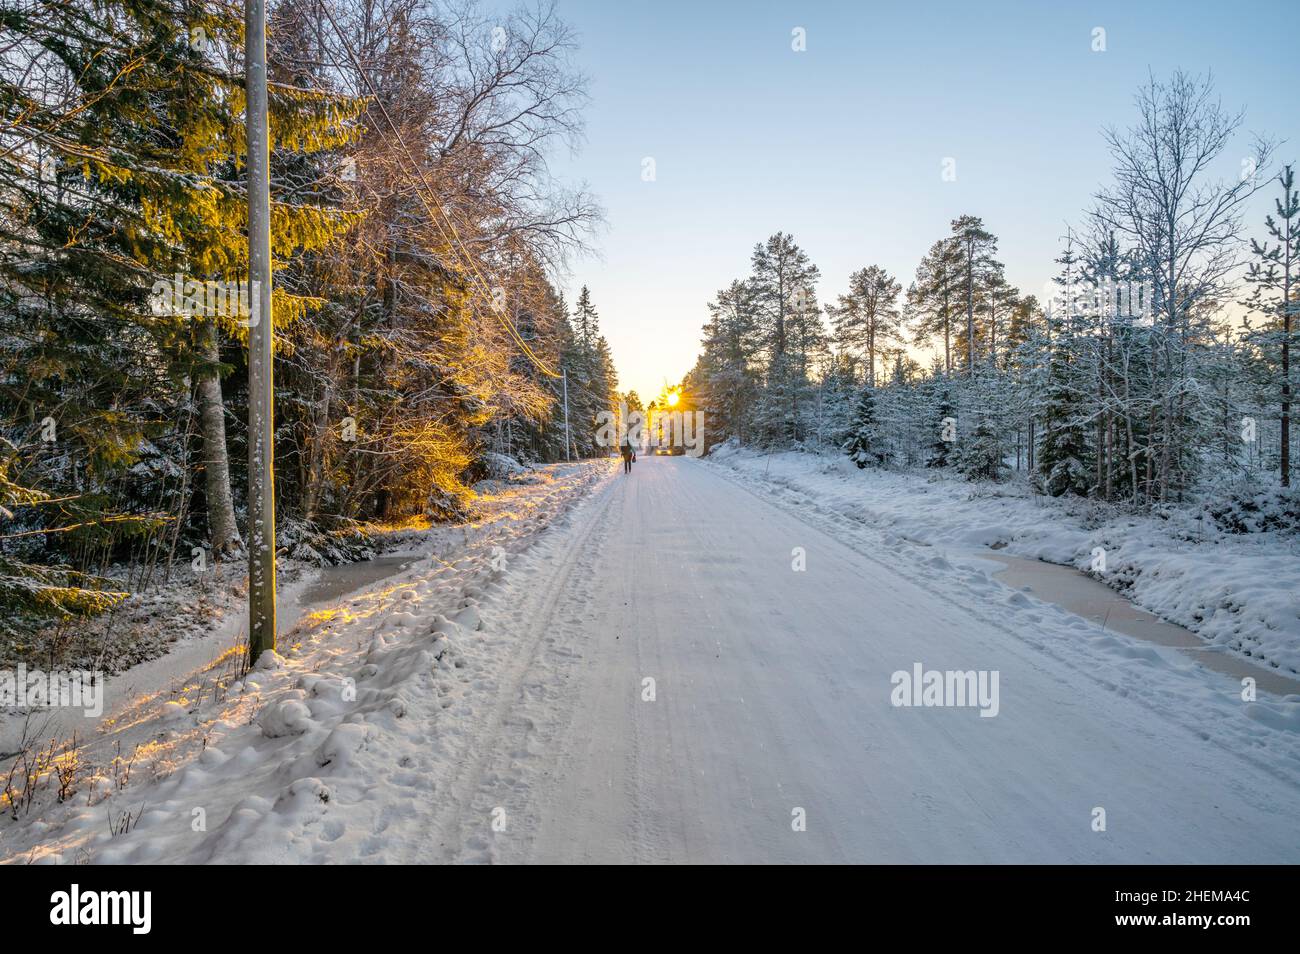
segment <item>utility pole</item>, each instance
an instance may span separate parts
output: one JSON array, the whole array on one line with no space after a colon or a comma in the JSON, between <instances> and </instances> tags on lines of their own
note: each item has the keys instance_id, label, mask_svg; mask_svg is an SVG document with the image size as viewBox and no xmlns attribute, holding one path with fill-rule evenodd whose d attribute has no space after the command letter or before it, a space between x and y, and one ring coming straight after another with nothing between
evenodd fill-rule
<instances>
[{"instance_id":1,"label":"utility pole","mask_svg":"<svg viewBox=\"0 0 1300 954\"><path fill-rule=\"evenodd\" d=\"M265 37L265 0L245 0L246 38L246 123L247 137L249 301L249 493L248 497L249 585L249 663L254 664L265 651L276 649L276 548L273 449L273 331L270 232L268 113Z\"/></svg>"},{"instance_id":2,"label":"utility pole","mask_svg":"<svg viewBox=\"0 0 1300 954\"><path fill-rule=\"evenodd\" d=\"M566 444L566 462L571 460L570 453L571 443L569 423L569 408L567 392L567 369L562 369L563 381L564 411L565 432Z\"/></svg>"}]
</instances>

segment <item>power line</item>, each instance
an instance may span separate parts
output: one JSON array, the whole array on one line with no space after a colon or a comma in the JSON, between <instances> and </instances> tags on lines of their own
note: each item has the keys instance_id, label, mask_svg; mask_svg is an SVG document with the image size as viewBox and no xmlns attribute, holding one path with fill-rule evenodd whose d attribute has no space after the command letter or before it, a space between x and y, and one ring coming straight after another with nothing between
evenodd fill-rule
<instances>
[{"instance_id":1,"label":"power line","mask_svg":"<svg viewBox=\"0 0 1300 954\"><path fill-rule=\"evenodd\" d=\"M321 2L320 7L346 52L353 66L362 79L412 167L431 197L435 192L392 119L377 91L326 4ZM491 288L479 270L477 264L460 238L454 224L434 198L433 207L418 188L417 195L444 239L454 248L459 247L475 278L490 301L494 298ZM518 345L520 349L542 373L553 378L561 378L561 374L549 368L527 343L509 318L490 303L489 309ZM450 231L450 237L437 222L438 217L442 217ZM335 69L339 68L338 62L334 62Z\"/></svg>"}]
</instances>

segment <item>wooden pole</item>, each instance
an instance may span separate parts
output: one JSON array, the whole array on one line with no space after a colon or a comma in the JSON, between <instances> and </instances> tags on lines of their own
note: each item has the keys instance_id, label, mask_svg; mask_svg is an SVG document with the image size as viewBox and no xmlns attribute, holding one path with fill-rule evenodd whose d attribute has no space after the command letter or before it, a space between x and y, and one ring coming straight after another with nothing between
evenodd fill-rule
<instances>
[{"instance_id":1,"label":"wooden pole","mask_svg":"<svg viewBox=\"0 0 1300 954\"><path fill-rule=\"evenodd\" d=\"M276 649L276 544L273 447L274 416L273 399L273 330L270 237L268 109L265 40L265 0L246 0L246 62L248 209L249 306L249 493L248 497L249 585L249 662L253 665L265 651Z\"/></svg>"}]
</instances>

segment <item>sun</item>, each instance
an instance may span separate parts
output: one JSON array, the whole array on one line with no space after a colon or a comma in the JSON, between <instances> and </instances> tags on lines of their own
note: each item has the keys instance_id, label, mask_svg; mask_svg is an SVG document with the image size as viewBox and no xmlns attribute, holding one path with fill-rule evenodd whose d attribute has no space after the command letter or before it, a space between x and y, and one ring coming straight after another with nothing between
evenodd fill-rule
<instances>
[{"instance_id":1,"label":"sun","mask_svg":"<svg viewBox=\"0 0 1300 954\"><path fill-rule=\"evenodd\" d=\"M676 407L680 400L680 393L676 391L670 391L667 396L667 403L669 407Z\"/></svg>"}]
</instances>

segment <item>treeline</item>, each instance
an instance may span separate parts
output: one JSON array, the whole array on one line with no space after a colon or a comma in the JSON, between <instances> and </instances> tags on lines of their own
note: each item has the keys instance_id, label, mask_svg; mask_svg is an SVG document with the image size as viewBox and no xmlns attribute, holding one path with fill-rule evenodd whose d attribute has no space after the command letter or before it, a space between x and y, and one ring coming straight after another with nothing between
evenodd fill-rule
<instances>
[{"instance_id":1,"label":"treeline","mask_svg":"<svg viewBox=\"0 0 1300 954\"><path fill-rule=\"evenodd\" d=\"M463 513L490 450L553 460L565 457L561 371L567 368L572 412L593 417L615 400L612 365L586 290L575 318L551 281L600 215L591 197L554 181L545 157L579 133L585 89L570 61L574 38L548 5L503 16L423 0L280 0L268 12L275 338L276 500L284 541L310 540L359 523ZM247 275L242 3L177 0L0 0L0 110L0 599L13 614L78 612L163 578L198 545L218 559L239 552L246 534L247 328Z\"/></svg>"},{"instance_id":2,"label":"treeline","mask_svg":"<svg viewBox=\"0 0 1300 954\"><path fill-rule=\"evenodd\" d=\"M1199 485L1249 476L1290 485L1291 335L1300 300L1300 203L1291 166L1267 172L1273 147L1258 139L1240 177L1217 181L1212 171L1243 122L1220 107L1208 81L1179 73L1166 82L1153 78L1135 97L1140 120L1130 129L1105 133L1115 162L1113 179L1054 257L1059 274L1041 298L1010 285L997 255L998 239L981 218L963 214L927 251L908 286L875 264L850 274L846 292L823 304L815 297L820 271L790 235L779 232L753 249L751 275L728 284L710 304L701 357L683 384L693 403L710 411L710 441L729 438L765 447L839 447L862 467L892 464L955 468L973 479L997 479L1013 468L1028 471L1042 492L1148 505L1184 500ZM1253 228L1243 220L1247 199L1266 188L1274 211ZM924 368L911 356L915 346L929 347L934 359Z\"/></svg>"}]
</instances>

